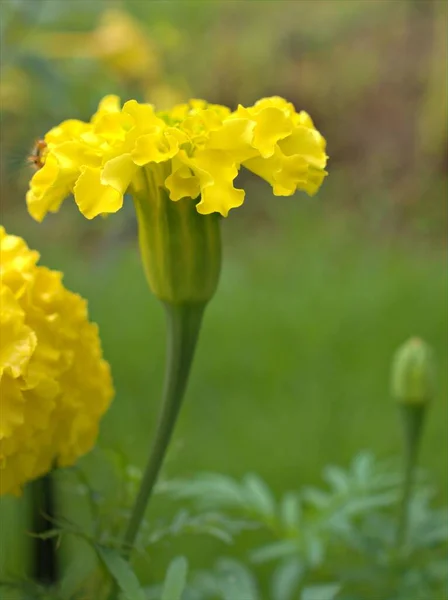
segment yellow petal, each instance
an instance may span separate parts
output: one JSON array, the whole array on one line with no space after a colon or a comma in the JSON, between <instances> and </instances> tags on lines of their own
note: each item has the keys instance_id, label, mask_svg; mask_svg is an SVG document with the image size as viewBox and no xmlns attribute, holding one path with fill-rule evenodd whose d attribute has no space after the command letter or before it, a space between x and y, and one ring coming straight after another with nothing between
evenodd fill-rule
<instances>
[{"instance_id":1,"label":"yellow petal","mask_svg":"<svg viewBox=\"0 0 448 600\"><path fill-rule=\"evenodd\" d=\"M159 127L163 128L165 124L164 124L163 120L157 117L154 112L154 107L150 104L141 104L134 100L130 100L124 104L122 112L132 117L135 125L141 133L150 131L155 127Z\"/></svg>"},{"instance_id":2,"label":"yellow petal","mask_svg":"<svg viewBox=\"0 0 448 600\"><path fill-rule=\"evenodd\" d=\"M95 166L99 166L101 161L99 149L97 153L90 147L78 141L69 141L58 145L52 149L50 156L54 156L57 160L59 169L66 172L70 171L78 173L81 165Z\"/></svg>"},{"instance_id":3,"label":"yellow petal","mask_svg":"<svg viewBox=\"0 0 448 600\"><path fill-rule=\"evenodd\" d=\"M138 168L135 164L130 154L123 154L106 162L101 172L100 182L104 186L109 186L121 193L122 195L125 194L130 183Z\"/></svg>"},{"instance_id":4,"label":"yellow petal","mask_svg":"<svg viewBox=\"0 0 448 600\"><path fill-rule=\"evenodd\" d=\"M81 212L86 218L91 219L102 213L115 213L122 207L123 201L123 194L109 185L103 185L101 182L101 170L98 168L82 167L82 171L74 187L74 198Z\"/></svg>"},{"instance_id":5,"label":"yellow petal","mask_svg":"<svg viewBox=\"0 0 448 600\"><path fill-rule=\"evenodd\" d=\"M120 98L116 95L107 95L99 102L98 108L96 112L92 117L91 122L94 124L106 114L112 113L116 113L120 112L120 108L121 104Z\"/></svg>"},{"instance_id":6,"label":"yellow petal","mask_svg":"<svg viewBox=\"0 0 448 600\"><path fill-rule=\"evenodd\" d=\"M284 154L289 156L294 155L300 155L316 168L321 169L325 168L327 157L325 153L325 139L317 130L302 126L297 126L289 137L280 141L278 145Z\"/></svg>"},{"instance_id":7,"label":"yellow petal","mask_svg":"<svg viewBox=\"0 0 448 600\"><path fill-rule=\"evenodd\" d=\"M157 127L153 132L140 136L136 141L135 148L132 153L132 157L136 165L142 166L151 162L158 163L166 161L175 156L179 149L179 144L188 140L187 136L181 132L172 128L162 131Z\"/></svg>"},{"instance_id":8,"label":"yellow petal","mask_svg":"<svg viewBox=\"0 0 448 600\"><path fill-rule=\"evenodd\" d=\"M49 131L45 136L45 140L48 145L51 146L76 139L91 128L90 124L80 121L81 120L70 119L63 122Z\"/></svg>"},{"instance_id":9,"label":"yellow petal","mask_svg":"<svg viewBox=\"0 0 448 600\"><path fill-rule=\"evenodd\" d=\"M200 193L200 187L198 178L194 174L188 166L180 164L165 181L165 185L170 193L170 200L177 201L185 197L196 198Z\"/></svg>"},{"instance_id":10,"label":"yellow petal","mask_svg":"<svg viewBox=\"0 0 448 600\"><path fill-rule=\"evenodd\" d=\"M209 214L216 211L226 217L230 209L240 206L243 203L245 194L244 190L234 188L233 181L236 177L238 173L238 169L231 155L221 151L215 150L198 151L192 159L184 159L189 165L199 180L201 191L201 200L196 207L198 212L202 214Z\"/></svg>"},{"instance_id":11,"label":"yellow petal","mask_svg":"<svg viewBox=\"0 0 448 600\"><path fill-rule=\"evenodd\" d=\"M8 373L15 378L19 377L28 363L35 349L37 341L34 333L31 328L25 325L25 313L18 303L10 289L2 283L0 294L1 309L0 322L1 326L0 347L0 364L4 372Z\"/></svg>"},{"instance_id":12,"label":"yellow petal","mask_svg":"<svg viewBox=\"0 0 448 600\"><path fill-rule=\"evenodd\" d=\"M263 158L267 158L273 155L277 142L286 137L292 132L294 126L292 120L286 111L274 106L267 106L261 110L251 109L247 109L239 107L238 114L255 122L253 141L253 145L260 153Z\"/></svg>"},{"instance_id":13,"label":"yellow petal","mask_svg":"<svg viewBox=\"0 0 448 600\"><path fill-rule=\"evenodd\" d=\"M218 130L210 132L209 139L207 143L207 148L221 150L232 153L233 158L237 162L241 162L257 155L257 151L253 147L253 142L255 122L244 118L227 119Z\"/></svg>"},{"instance_id":14,"label":"yellow petal","mask_svg":"<svg viewBox=\"0 0 448 600\"><path fill-rule=\"evenodd\" d=\"M36 220L40 222L48 212L56 212L65 198L69 195L72 185L76 177L76 173L62 171L55 156L49 153L43 167L35 173L30 183L30 188L26 195L26 201L29 213Z\"/></svg>"}]
</instances>

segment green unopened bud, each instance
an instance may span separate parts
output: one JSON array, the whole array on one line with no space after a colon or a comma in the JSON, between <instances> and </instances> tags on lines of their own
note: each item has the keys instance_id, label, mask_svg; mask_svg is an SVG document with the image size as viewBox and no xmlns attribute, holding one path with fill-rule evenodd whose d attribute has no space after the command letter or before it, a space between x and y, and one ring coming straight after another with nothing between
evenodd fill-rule
<instances>
[{"instance_id":1,"label":"green unopened bud","mask_svg":"<svg viewBox=\"0 0 448 600\"><path fill-rule=\"evenodd\" d=\"M139 245L146 276L151 289L156 296L165 303L176 305L207 303L215 293L219 279L221 263L220 217L216 214L203 215L198 213L195 206L197 202L190 198L184 198L176 202L171 200L164 188L153 183L133 191L139 230Z\"/></svg>"},{"instance_id":2,"label":"green unopened bud","mask_svg":"<svg viewBox=\"0 0 448 600\"><path fill-rule=\"evenodd\" d=\"M398 349L395 355L393 362L391 383L392 391L392 395L401 403L419 405L424 404L431 400L434 395L435 383L435 373L433 352L429 345L419 338L411 338Z\"/></svg>"}]
</instances>

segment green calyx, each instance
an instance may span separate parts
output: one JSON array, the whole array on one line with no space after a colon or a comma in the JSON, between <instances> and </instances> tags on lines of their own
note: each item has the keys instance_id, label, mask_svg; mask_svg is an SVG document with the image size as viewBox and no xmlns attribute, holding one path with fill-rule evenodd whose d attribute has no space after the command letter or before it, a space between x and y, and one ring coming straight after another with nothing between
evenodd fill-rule
<instances>
[{"instance_id":1,"label":"green calyx","mask_svg":"<svg viewBox=\"0 0 448 600\"><path fill-rule=\"evenodd\" d=\"M221 259L220 218L218 214L202 215L197 212L196 207L197 200L185 198L175 202L170 199L165 188L157 184L157 171L146 167L137 181L133 183L132 193L138 220L140 251L147 280L152 291L163 302L175 305L207 303L215 293L220 275Z\"/></svg>"}]
</instances>

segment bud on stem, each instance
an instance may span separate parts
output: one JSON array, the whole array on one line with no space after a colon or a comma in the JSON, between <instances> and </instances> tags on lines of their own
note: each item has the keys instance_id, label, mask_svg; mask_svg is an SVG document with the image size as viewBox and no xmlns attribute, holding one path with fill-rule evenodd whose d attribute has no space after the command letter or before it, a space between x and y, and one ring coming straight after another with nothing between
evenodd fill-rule
<instances>
[{"instance_id":1,"label":"bud on stem","mask_svg":"<svg viewBox=\"0 0 448 600\"><path fill-rule=\"evenodd\" d=\"M406 544L407 539L409 515L409 506L412 496L414 481L414 475L427 405L434 395L434 368L431 348L423 341L417 338L412 338L398 349L394 357L391 382L392 394L400 405L400 413L404 436L404 479L401 504L397 529L396 543L399 549Z\"/></svg>"}]
</instances>

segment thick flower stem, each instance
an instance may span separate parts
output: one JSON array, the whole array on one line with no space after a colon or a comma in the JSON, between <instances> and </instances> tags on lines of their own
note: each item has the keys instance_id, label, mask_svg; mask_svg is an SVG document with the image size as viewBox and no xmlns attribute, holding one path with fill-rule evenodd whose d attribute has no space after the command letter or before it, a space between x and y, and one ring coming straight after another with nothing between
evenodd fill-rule
<instances>
[{"instance_id":1,"label":"thick flower stem","mask_svg":"<svg viewBox=\"0 0 448 600\"><path fill-rule=\"evenodd\" d=\"M416 466L425 410L425 405L405 405L401 407L401 411L404 433L404 478L401 503L396 536L396 542L397 548L401 548L406 545L409 525L409 509L413 491L415 470Z\"/></svg>"},{"instance_id":2,"label":"thick flower stem","mask_svg":"<svg viewBox=\"0 0 448 600\"><path fill-rule=\"evenodd\" d=\"M179 412L186 387L202 319L205 304L197 304L175 305L165 304L167 316L167 361L162 406L156 431L149 458L123 541L123 553L127 558L131 553L149 501L166 453L167 449Z\"/></svg>"}]
</instances>

